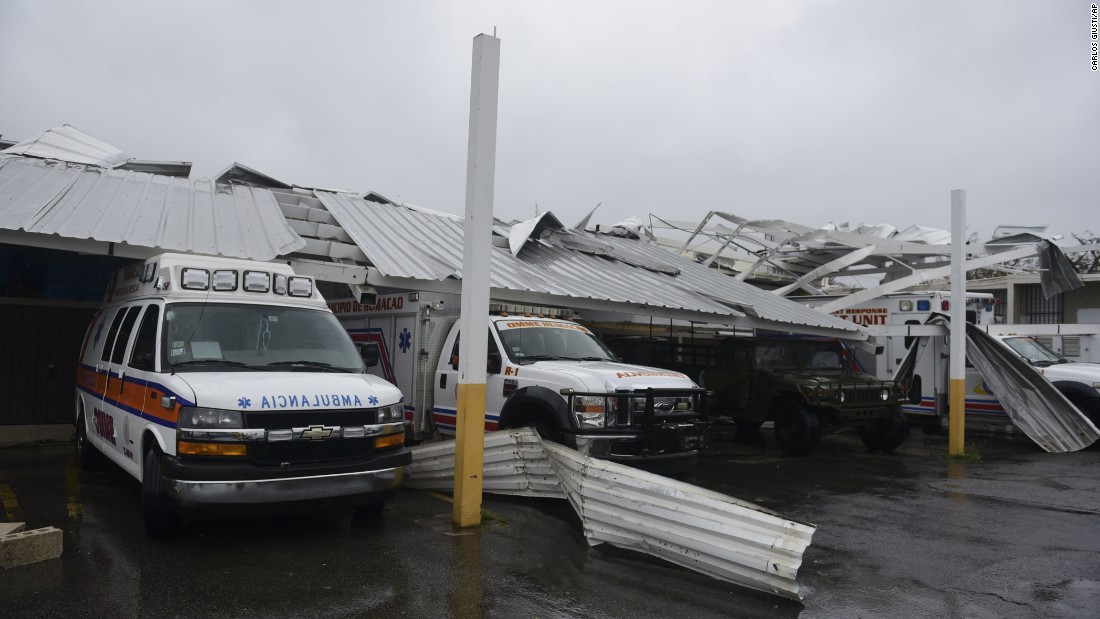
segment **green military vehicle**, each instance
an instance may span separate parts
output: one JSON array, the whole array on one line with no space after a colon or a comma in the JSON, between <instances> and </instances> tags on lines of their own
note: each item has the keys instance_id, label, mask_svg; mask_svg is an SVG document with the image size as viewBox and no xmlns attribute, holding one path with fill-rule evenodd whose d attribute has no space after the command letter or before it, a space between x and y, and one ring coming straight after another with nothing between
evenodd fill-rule
<instances>
[{"instance_id":1,"label":"green military vehicle","mask_svg":"<svg viewBox=\"0 0 1100 619\"><path fill-rule=\"evenodd\" d=\"M908 431L900 406L906 395L903 387L859 372L849 351L836 340L781 338L728 338L720 342L717 362L702 371L700 384L709 391L708 413L711 418L730 419L737 423L739 430L756 430L765 421L773 421L777 444L787 453L796 456L807 456L818 446L823 429L855 427L864 443L871 450L889 452L901 445Z\"/></svg>"}]
</instances>

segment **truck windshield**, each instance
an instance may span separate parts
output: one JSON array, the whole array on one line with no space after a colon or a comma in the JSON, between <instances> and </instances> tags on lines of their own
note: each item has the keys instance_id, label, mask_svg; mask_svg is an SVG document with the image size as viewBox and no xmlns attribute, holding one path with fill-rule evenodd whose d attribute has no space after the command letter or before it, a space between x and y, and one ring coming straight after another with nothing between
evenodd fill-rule
<instances>
[{"instance_id":1,"label":"truck windshield","mask_svg":"<svg viewBox=\"0 0 1100 619\"><path fill-rule=\"evenodd\" d=\"M617 357L600 341L591 333L570 324L570 327L540 326L526 326L519 328L498 329L505 350L511 359L518 363L526 361L549 360L566 360L617 361Z\"/></svg>"},{"instance_id":2,"label":"truck windshield","mask_svg":"<svg viewBox=\"0 0 1100 619\"><path fill-rule=\"evenodd\" d=\"M761 368L780 369L790 369L841 370L845 368L844 357L838 343L830 341L765 341L757 344L756 349L757 366Z\"/></svg>"},{"instance_id":3,"label":"truck windshield","mask_svg":"<svg viewBox=\"0 0 1100 619\"><path fill-rule=\"evenodd\" d=\"M332 314L320 310L268 305L217 303L177 303L166 306L162 336L162 348L166 367L174 371L235 371L246 370L332 372L363 372L363 363L346 332Z\"/></svg>"},{"instance_id":4,"label":"truck windshield","mask_svg":"<svg viewBox=\"0 0 1100 619\"><path fill-rule=\"evenodd\" d=\"M1027 361L1036 366L1045 367L1053 364L1068 363L1068 360L1062 357L1033 338L1027 337L1012 337L1004 339L1004 343Z\"/></svg>"}]
</instances>

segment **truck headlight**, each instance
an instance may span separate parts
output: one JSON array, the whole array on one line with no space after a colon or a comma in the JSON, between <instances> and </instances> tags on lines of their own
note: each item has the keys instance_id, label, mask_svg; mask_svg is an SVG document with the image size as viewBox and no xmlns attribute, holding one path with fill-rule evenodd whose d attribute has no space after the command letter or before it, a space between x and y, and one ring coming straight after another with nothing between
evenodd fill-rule
<instances>
[{"instance_id":1,"label":"truck headlight","mask_svg":"<svg viewBox=\"0 0 1100 619\"><path fill-rule=\"evenodd\" d=\"M606 421L606 398L598 396L575 396L573 399L573 412L580 428L604 428Z\"/></svg>"},{"instance_id":2,"label":"truck headlight","mask_svg":"<svg viewBox=\"0 0 1100 619\"><path fill-rule=\"evenodd\" d=\"M240 411L192 407L181 407L178 423L179 428L226 429L243 428L243 418Z\"/></svg>"},{"instance_id":3,"label":"truck headlight","mask_svg":"<svg viewBox=\"0 0 1100 619\"><path fill-rule=\"evenodd\" d=\"M812 386L804 386L802 389L805 397L811 401L822 400L827 398L829 394L829 390L823 386L814 387Z\"/></svg>"},{"instance_id":4,"label":"truck headlight","mask_svg":"<svg viewBox=\"0 0 1100 619\"><path fill-rule=\"evenodd\" d=\"M890 390L885 388L883 389L882 389L880 393L880 397L882 401L886 401L890 399Z\"/></svg>"}]
</instances>

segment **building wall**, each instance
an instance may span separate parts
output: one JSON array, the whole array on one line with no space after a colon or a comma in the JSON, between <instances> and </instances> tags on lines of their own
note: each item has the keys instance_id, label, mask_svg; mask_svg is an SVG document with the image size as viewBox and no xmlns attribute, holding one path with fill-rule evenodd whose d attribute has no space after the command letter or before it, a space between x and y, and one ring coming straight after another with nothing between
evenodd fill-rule
<instances>
[{"instance_id":1,"label":"building wall","mask_svg":"<svg viewBox=\"0 0 1100 619\"><path fill-rule=\"evenodd\" d=\"M72 423L73 398L78 354L86 329L103 298L110 275L115 269L134 261L114 257L81 255L73 252L0 244L0 425L31 425Z\"/></svg>"}]
</instances>

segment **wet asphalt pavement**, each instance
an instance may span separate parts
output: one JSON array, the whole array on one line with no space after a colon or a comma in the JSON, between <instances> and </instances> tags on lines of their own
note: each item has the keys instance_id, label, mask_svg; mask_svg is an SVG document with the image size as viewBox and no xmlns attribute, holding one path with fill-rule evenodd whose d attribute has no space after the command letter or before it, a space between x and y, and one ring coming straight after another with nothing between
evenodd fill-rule
<instances>
[{"instance_id":1,"label":"wet asphalt pavement","mask_svg":"<svg viewBox=\"0 0 1100 619\"><path fill-rule=\"evenodd\" d=\"M457 533L449 526L450 506L441 495L405 489L377 516L356 520L348 509L267 518L190 524L176 538L148 541L141 529L139 484L112 464L94 473L77 473L67 444L0 448L0 520L25 520L30 528L54 525L65 532L62 558L0 572L0 613L7 617L850 617L1097 617L1100 606L1100 449L1055 456L1019 439L970 437L982 459L957 462L946 458L946 437L915 433L896 454L868 454L853 434L832 435L807 459L781 456L769 435L764 445L741 444L719 435L689 482L759 504L818 528L799 572L804 604L746 590L631 551L587 546L578 519L566 501L520 499L485 495L486 523L479 531Z\"/></svg>"}]
</instances>

